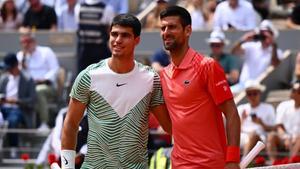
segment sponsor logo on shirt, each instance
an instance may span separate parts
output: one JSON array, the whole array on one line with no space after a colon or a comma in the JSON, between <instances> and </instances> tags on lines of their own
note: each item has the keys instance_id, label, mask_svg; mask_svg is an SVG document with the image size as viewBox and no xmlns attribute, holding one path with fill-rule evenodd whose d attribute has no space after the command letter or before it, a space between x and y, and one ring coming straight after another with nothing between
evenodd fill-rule
<instances>
[{"instance_id":1,"label":"sponsor logo on shirt","mask_svg":"<svg viewBox=\"0 0 300 169\"><path fill-rule=\"evenodd\" d=\"M185 80L184 83L186 85L190 84L190 81L189 80Z\"/></svg>"},{"instance_id":2,"label":"sponsor logo on shirt","mask_svg":"<svg viewBox=\"0 0 300 169\"><path fill-rule=\"evenodd\" d=\"M116 86L116 87L120 87L127 84L128 83L119 83L121 84L117 83Z\"/></svg>"},{"instance_id":3,"label":"sponsor logo on shirt","mask_svg":"<svg viewBox=\"0 0 300 169\"><path fill-rule=\"evenodd\" d=\"M225 80L224 80L217 82L216 85L217 86L223 85L227 83L227 81Z\"/></svg>"},{"instance_id":4,"label":"sponsor logo on shirt","mask_svg":"<svg viewBox=\"0 0 300 169\"><path fill-rule=\"evenodd\" d=\"M65 166L66 165L68 165L68 163L69 163L67 159L63 156Z\"/></svg>"},{"instance_id":5,"label":"sponsor logo on shirt","mask_svg":"<svg viewBox=\"0 0 300 169\"><path fill-rule=\"evenodd\" d=\"M221 80L223 81L220 81L216 83L216 87L217 87L221 86L225 92L226 91L228 90L227 84L227 81L225 80Z\"/></svg>"}]
</instances>

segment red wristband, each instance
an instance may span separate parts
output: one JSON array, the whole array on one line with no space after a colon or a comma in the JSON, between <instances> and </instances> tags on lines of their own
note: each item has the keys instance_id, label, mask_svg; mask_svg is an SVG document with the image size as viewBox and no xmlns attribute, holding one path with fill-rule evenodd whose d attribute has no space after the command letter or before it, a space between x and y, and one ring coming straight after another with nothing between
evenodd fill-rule
<instances>
[{"instance_id":1,"label":"red wristband","mask_svg":"<svg viewBox=\"0 0 300 169\"><path fill-rule=\"evenodd\" d=\"M239 163L240 161L240 150L239 146L227 146L226 157L226 162L234 162Z\"/></svg>"}]
</instances>

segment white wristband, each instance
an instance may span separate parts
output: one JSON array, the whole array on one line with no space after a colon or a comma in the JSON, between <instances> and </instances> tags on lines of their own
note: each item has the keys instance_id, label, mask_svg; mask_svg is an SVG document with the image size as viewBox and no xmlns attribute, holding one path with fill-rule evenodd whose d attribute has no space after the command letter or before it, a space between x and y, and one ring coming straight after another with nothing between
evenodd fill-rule
<instances>
[{"instance_id":1,"label":"white wristband","mask_svg":"<svg viewBox=\"0 0 300 169\"><path fill-rule=\"evenodd\" d=\"M73 150L61 150L61 163L62 169L75 169L75 158L76 152Z\"/></svg>"}]
</instances>

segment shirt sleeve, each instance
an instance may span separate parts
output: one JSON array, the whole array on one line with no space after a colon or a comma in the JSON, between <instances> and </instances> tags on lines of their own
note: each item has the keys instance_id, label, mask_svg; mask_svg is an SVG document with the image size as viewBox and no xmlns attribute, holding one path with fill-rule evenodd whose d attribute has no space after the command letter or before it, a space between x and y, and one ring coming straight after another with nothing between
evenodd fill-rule
<instances>
[{"instance_id":1,"label":"shirt sleeve","mask_svg":"<svg viewBox=\"0 0 300 169\"><path fill-rule=\"evenodd\" d=\"M74 84L73 85L71 90L70 97L74 98L85 104L87 104L89 101L90 90L91 80L89 75L87 71L87 69L86 69L80 73L75 80Z\"/></svg>"},{"instance_id":2,"label":"shirt sleeve","mask_svg":"<svg viewBox=\"0 0 300 169\"><path fill-rule=\"evenodd\" d=\"M151 104L150 102L151 107L154 107L159 105L164 104L164 102L162 90L161 83L159 75L155 72L154 77L153 88L151 100Z\"/></svg>"},{"instance_id":3,"label":"shirt sleeve","mask_svg":"<svg viewBox=\"0 0 300 169\"><path fill-rule=\"evenodd\" d=\"M224 70L222 68L216 61L212 60L207 66L208 66L208 72L207 70L208 76L207 74L208 82L208 89L216 105L217 104L218 105L224 102L225 101L233 98L229 85L225 76Z\"/></svg>"},{"instance_id":4,"label":"shirt sleeve","mask_svg":"<svg viewBox=\"0 0 300 169\"><path fill-rule=\"evenodd\" d=\"M283 60L284 59L284 55L281 49L277 49L277 56L279 60Z\"/></svg>"}]
</instances>

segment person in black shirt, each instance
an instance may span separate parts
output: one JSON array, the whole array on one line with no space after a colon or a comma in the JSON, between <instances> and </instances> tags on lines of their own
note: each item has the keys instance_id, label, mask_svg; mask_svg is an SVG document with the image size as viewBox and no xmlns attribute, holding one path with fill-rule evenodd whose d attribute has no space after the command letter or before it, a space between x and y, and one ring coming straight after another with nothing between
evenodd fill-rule
<instances>
[{"instance_id":1,"label":"person in black shirt","mask_svg":"<svg viewBox=\"0 0 300 169\"><path fill-rule=\"evenodd\" d=\"M28 0L29 4L30 2L30 7L25 14L22 26L21 28L35 29L39 29L56 30L57 26L57 16L55 10L51 7L48 6L41 3L40 0Z\"/></svg>"}]
</instances>

